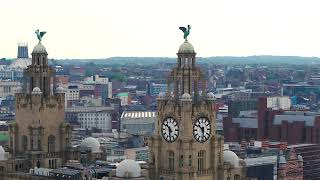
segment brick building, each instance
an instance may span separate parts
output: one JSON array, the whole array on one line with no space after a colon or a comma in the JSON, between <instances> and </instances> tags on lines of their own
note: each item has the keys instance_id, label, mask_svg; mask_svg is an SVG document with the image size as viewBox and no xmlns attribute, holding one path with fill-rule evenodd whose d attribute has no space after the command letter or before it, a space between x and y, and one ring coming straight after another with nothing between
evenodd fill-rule
<instances>
[{"instance_id":1,"label":"brick building","mask_svg":"<svg viewBox=\"0 0 320 180\"><path fill-rule=\"evenodd\" d=\"M261 97L258 101L258 109L256 118L252 117L239 117L235 118L229 117L224 118L224 134L226 141L234 141L239 142L243 139L250 139L250 138L262 140L263 139L268 139L271 141L286 141L290 144L309 143L320 143L320 113L311 112L293 111L288 111L288 105L276 105L272 102L266 97ZM278 100L274 102L282 102Z\"/></svg>"}]
</instances>

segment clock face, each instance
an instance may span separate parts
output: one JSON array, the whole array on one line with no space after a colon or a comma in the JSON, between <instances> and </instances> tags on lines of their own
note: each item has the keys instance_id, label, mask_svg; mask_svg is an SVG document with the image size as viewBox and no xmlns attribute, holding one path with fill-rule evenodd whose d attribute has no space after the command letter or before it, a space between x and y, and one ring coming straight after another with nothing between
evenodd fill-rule
<instances>
[{"instance_id":1,"label":"clock face","mask_svg":"<svg viewBox=\"0 0 320 180\"><path fill-rule=\"evenodd\" d=\"M211 125L209 119L204 117L201 117L196 120L193 127L193 132L194 136L197 141L202 143L208 140L211 134Z\"/></svg>"},{"instance_id":2,"label":"clock face","mask_svg":"<svg viewBox=\"0 0 320 180\"><path fill-rule=\"evenodd\" d=\"M175 141L177 138L179 134L179 129L177 121L173 118L171 117L167 117L169 118L165 118L162 124L162 135L165 140L170 143Z\"/></svg>"}]
</instances>

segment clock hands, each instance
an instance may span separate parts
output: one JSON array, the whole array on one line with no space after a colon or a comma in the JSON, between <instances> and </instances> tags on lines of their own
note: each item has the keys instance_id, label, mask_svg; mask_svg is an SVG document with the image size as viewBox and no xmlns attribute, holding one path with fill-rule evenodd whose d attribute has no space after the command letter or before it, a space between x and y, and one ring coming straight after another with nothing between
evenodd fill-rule
<instances>
[{"instance_id":1,"label":"clock hands","mask_svg":"<svg viewBox=\"0 0 320 180\"><path fill-rule=\"evenodd\" d=\"M199 118L194 124L194 131L193 131L195 139L199 142L202 143L206 141L210 138L211 129L210 122L208 119L204 118Z\"/></svg>"},{"instance_id":2,"label":"clock hands","mask_svg":"<svg viewBox=\"0 0 320 180\"><path fill-rule=\"evenodd\" d=\"M166 141L170 143L174 142L177 138L179 133L179 129L178 124L176 120L172 118L167 118L163 121L162 130L163 128L162 133L163 137Z\"/></svg>"},{"instance_id":3,"label":"clock hands","mask_svg":"<svg viewBox=\"0 0 320 180\"><path fill-rule=\"evenodd\" d=\"M171 125L170 127L169 124L164 124L168 129L168 136L171 137L173 136L171 135L173 132Z\"/></svg>"}]
</instances>

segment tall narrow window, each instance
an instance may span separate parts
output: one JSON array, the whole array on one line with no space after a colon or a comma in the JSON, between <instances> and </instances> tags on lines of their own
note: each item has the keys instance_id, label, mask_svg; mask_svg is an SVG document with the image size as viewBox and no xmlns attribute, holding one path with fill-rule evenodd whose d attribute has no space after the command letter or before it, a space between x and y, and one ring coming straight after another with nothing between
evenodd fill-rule
<instances>
[{"instance_id":1,"label":"tall narrow window","mask_svg":"<svg viewBox=\"0 0 320 180\"><path fill-rule=\"evenodd\" d=\"M48 138L48 152L55 152L55 137L52 135L51 134Z\"/></svg>"},{"instance_id":2,"label":"tall narrow window","mask_svg":"<svg viewBox=\"0 0 320 180\"><path fill-rule=\"evenodd\" d=\"M235 175L234 178L234 180L240 180L240 175Z\"/></svg>"},{"instance_id":3,"label":"tall narrow window","mask_svg":"<svg viewBox=\"0 0 320 180\"><path fill-rule=\"evenodd\" d=\"M174 152L172 151L170 151L168 152L169 156L168 155L169 163L169 168L170 170L174 170Z\"/></svg>"},{"instance_id":4,"label":"tall narrow window","mask_svg":"<svg viewBox=\"0 0 320 180\"><path fill-rule=\"evenodd\" d=\"M205 155L206 157L206 152L203 150L202 150L198 152L198 170L203 170L207 167L205 167L206 162L205 161L206 159Z\"/></svg>"},{"instance_id":5,"label":"tall narrow window","mask_svg":"<svg viewBox=\"0 0 320 180\"><path fill-rule=\"evenodd\" d=\"M189 166L192 166L192 155L189 155Z\"/></svg>"},{"instance_id":6,"label":"tall narrow window","mask_svg":"<svg viewBox=\"0 0 320 180\"><path fill-rule=\"evenodd\" d=\"M39 138L38 141L37 146L38 144L37 148L38 150L42 150L42 146L41 141Z\"/></svg>"},{"instance_id":7,"label":"tall narrow window","mask_svg":"<svg viewBox=\"0 0 320 180\"><path fill-rule=\"evenodd\" d=\"M22 151L24 152L28 150L28 140L26 135L23 135L22 138Z\"/></svg>"},{"instance_id":8,"label":"tall narrow window","mask_svg":"<svg viewBox=\"0 0 320 180\"><path fill-rule=\"evenodd\" d=\"M182 167L183 167L184 162L184 158L182 154L180 157L180 159L179 166Z\"/></svg>"}]
</instances>

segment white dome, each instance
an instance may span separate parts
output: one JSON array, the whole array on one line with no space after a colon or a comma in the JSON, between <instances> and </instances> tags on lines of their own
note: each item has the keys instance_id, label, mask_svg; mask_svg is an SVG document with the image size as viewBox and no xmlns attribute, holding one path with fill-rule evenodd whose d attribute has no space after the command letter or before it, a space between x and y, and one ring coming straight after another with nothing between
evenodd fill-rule
<instances>
[{"instance_id":1,"label":"white dome","mask_svg":"<svg viewBox=\"0 0 320 180\"><path fill-rule=\"evenodd\" d=\"M47 54L46 48L39 42L34 48L32 52L33 53L43 53Z\"/></svg>"},{"instance_id":2,"label":"white dome","mask_svg":"<svg viewBox=\"0 0 320 180\"><path fill-rule=\"evenodd\" d=\"M207 93L207 99L210 100L215 100L216 99L215 95L211 92Z\"/></svg>"},{"instance_id":3,"label":"white dome","mask_svg":"<svg viewBox=\"0 0 320 180\"><path fill-rule=\"evenodd\" d=\"M165 92L161 92L158 94L158 98L165 98L166 97L166 93Z\"/></svg>"},{"instance_id":4,"label":"white dome","mask_svg":"<svg viewBox=\"0 0 320 180\"><path fill-rule=\"evenodd\" d=\"M129 178L134 178L141 177L141 169L138 163L133 160L129 159L126 159L119 163L116 169L116 177Z\"/></svg>"},{"instance_id":5,"label":"white dome","mask_svg":"<svg viewBox=\"0 0 320 180\"><path fill-rule=\"evenodd\" d=\"M82 141L80 146L83 148L90 148L91 150L91 152L96 153L101 152L100 148L100 144L98 140L97 139L92 137L87 137L89 138L86 138Z\"/></svg>"},{"instance_id":6,"label":"white dome","mask_svg":"<svg viewBox=\"0 0 320 180\"><path fill-rule=\"evenodd\" d=\"M23 88L20 86L18 86L16 90L16 93L23 93Z\"/></svg>"},{"instance_id":7,"label":"white dome","mask_svg":"<svg viewBox=\"0 0 320 180\"><path fill-rule=\"evenodd\" d=\"M3 147L1 145L0 147L0 160L5 160L5 151Z\"/></svg>"},{"instance_id":8,"label":"white dome","mask_svg":"<svg viewBox=\"0 0 320 180\"><path fill-rule=\"evenodd\" d=\"M195 53L193 46L186 40L185 42L184 40L184 43L180 45L178 53Z\"/></svg>"},{"instance_id":9,"label":"white dome","mask_svg":"<svg viewBox=\"0 0 320 180\"><path fill-rule=\"evenodd\" d=\"M57 93L64 93L65 91L63 87L59 86L56 90Z\"/></svg>"},{"instance_id":10,"label":"white dome","mask_svg":"<svg viewBox=\"0 0 320 180\"><path fill-rule=\"evenodd\" d=\"M32 94L41 94L42 93L39 87L35 87L32 92Z\"/></svg>"},{"instance_id":11,"label":"white dome","mask_svg":"<svg viewBox=\"0 0 320 180\"><path fill-rule=\"evenodd\" d=\"M297 156L299 161L303 161L303 159L301 155L299 155Z\"/></svg>"},{"instance_id":12,"label":"white dome","mask_svg":"<svg viewBox=\"0 0 320 180\"><path fill-rule=\"evenodd\" d=\"M239 167L239 159L237 155L233 152L229 150L225 150L224 152L223 150L223 158L224 162L228 162L229 163L235 167Z\"/></svg>"},{"instance_id":13,"label":"white dome","mask_svg":"<svg viewBox=\"0 0 320 180\"><path fill-rule=\"evenodd\" d=\"M284 156L280 156L279 160L279 164L286 164L287 163L285 157Z\"/></svg>"},{"instance_id":14,"label":"white dome","mask_svg":"<svg viewBox=\"0 0 320 180\"><path fill-rule=\"evenodd\" d=\"M181 96L181 100L186 101L184 100L188 101L192 100L191 95L187 93L185 93Z\"/></svg>"},{"instance_id":15,"label":"white dome","mask_svg":"<svg viewBox=\"0 0 320 180\"><path fill-rule=\"evenodd\" d=\"M26 69L27 67L27 66L31 65L31 59L27 58L18 58L12 62L9 66L10 69Z\"/></svg>"}]
</instances>

